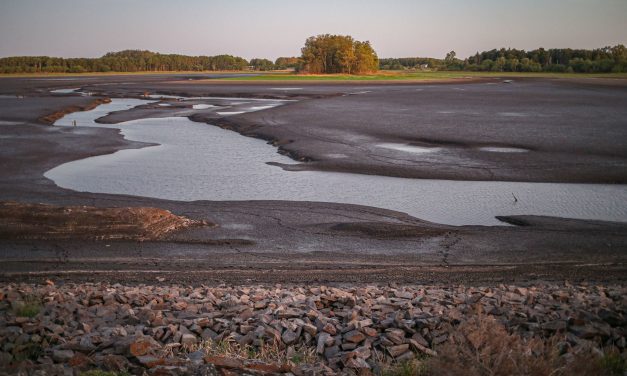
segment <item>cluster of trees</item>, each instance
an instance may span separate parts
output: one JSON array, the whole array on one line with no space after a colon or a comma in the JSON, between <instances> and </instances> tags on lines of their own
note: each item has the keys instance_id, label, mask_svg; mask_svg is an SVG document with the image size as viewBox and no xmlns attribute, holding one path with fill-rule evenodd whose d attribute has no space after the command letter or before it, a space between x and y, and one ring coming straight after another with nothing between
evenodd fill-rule
<instances>
[{"instance_id":1,"label":"cluster of trees","mask_svg":"<svg viewBox=\"0 0 627 376\"><path fill-rule=\"evenodd\" d=\"M302 68L303 63L302 59L298 57L280 57L276 59L275 64L275 69L281 70L290 69L298 70Z\"/></svg>"},{"instance_id":2,"label":"cluster of trees","mask_svg":"<svg viewBox=\"0 0 627 376\"><path fill-rule=\"evenodd\" d=\"M148 51L132 50L108 53L100 58L60 58L40 56L9 57L0 59L0 73L72 73L95 72L131 72L154 71L204 71L227 70L242 70L247 68L249 64L246 59L229 55L207 56L189 56L173 54L161 54Z\"/></svg>"},{"instance_id":3,"label":"cluster of trees","mask_svg":"<svg viewBox=\"0 0 627 376\"><path fill-rule=\"evenodd\" d=\"M449 52L445 59L418 58L380 59L380 69L415 69L427 64L429 69L442 70L486 71L505 72L559 72L592 73L627 72L627 48L621 44L616 46L589 50L579 49L547 49L541 48L530 51L511 49L495 49L478 53L464 60L458 59L454 51Z\"/></svg>"},{"instance_id":4,"label":"cluster of trees","mask_svg":"<svg viewBox=\"0 0 627 376\"><path fill-rule=\"evenodd\" d=\"M368 41L364 42L356 41L352 37L348 36L324 34L308 38L305 43L305 46L301 49L302 55L302 64L301 71L314 74L325 73L360 74L373 72L379 70L379 61L376 53Z\"/></svg>"},{"instance_id":5,"label":"cluster of trees","mask_svg":"<svg viewBox=\"0 0 627 376\"><path fill-rule=\"evenodd\" d=\"M559 72L594 73L627 72L627 49L622 44L612 47L607 47L590 50L578 49L539 49L528 51L513 49L505 49L486 51L475 55L463 61L456 61L451 67L466 70L489 71L538 72L542 71Z\"/></svg>"}]
</instances>

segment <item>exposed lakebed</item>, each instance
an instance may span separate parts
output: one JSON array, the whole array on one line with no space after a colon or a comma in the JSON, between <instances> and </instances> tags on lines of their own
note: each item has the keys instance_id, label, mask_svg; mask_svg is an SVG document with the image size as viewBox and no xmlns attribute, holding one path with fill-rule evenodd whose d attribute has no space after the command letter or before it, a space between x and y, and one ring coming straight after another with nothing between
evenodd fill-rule
<instances>
[{"instance_id":1,"label":"exposed lakebed","mask_svg":"<svg viewBox=\"0 0 627 376\"><path fill-rule=\"evenodd\" d=\"M235 132L191 121L183 116L135 120L107 126L119 128L127 139L160 144L136 150L122 150L112 154L93 157L64 164L49 171L44 175L62 187L79 191L135 195L185 201L200 200L270 200L335 202L372 206L400 211L428 221L457 225L502 225L494 216L523 214L617 221L627 221L627 189L626 185L500 182L412 179L342 173L308 171L290 172L266 163L292 164L299 163L278 153L276 148L261 140L242 136ZM71 113L60 120L55 125L71 125L75 119L78 126L102 126L93 121L111 112L124 110L154 101L131 99L113 99L111 103L102 105L91 111ZM204 107L225 116L270 108L281 103L239 98L213 98L221 100L216 107ZM417 154L425 151L414 146L390 144L373 145ZM498 150L498 152L521 152L517 150ZM207 105L212 106L211 98L193 98L209 100ZM229 102L238 109L229 110Z\"/></svg>"}]
</instances>

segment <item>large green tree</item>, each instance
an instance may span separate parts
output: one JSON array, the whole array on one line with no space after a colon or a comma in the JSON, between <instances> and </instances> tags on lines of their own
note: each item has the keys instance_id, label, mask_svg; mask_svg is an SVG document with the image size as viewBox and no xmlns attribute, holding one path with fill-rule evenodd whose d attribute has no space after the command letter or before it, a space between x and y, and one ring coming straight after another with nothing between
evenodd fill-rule
<instances>
[{"instance_id":1,"label":"large green tree","mask_svg":"<svg viewBox=\"0 0 627 376\"><path fill-rule=\"evenodd\" d=\"M323 73L331 74L333 73L356 74L370 73L378 70L379 64L378 58L376 53L368 41L362 42L354 40L352 37L348 36L324 34L308 38L305 43L305 46L301 49L303 65L302 70L307 73L312 73L316 74Z\"/></svg>"}]
</instances>

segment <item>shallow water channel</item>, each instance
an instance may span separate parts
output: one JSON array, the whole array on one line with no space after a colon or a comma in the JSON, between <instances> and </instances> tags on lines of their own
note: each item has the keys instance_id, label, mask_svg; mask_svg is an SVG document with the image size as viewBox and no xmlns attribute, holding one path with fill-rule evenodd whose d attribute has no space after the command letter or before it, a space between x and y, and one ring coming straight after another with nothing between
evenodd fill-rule
<instances>
[{"instance_id":1,"label":"shallow water channel","mask_svg":"<svg viewBox=\"0 0 627 376\"><path fill-rule=\"evenodd\" d=\"M401 211L428 221L456 225L503 225L494 216L524 214L618 221L627 221L627 185L460 181L400 178L342 173L304 171L300 172L289 172L265 162L293 164L298 162L277 153L277 149L261 140L242 136L238 133L179 117L135 120L113 125L95 124L94 120L110 112L128 109L151 101L132 99L113 99L112 103L102 105L91 111L72 113L59 120L55 125L72 125L75 119L78 126L118 127L127 139L160 144L142 149L126 150L67 163L46 172L46 176L62 187L78 191L101 193L126 194L176 200L270 200L315 201L359 204ZM280 103L272 102L266 106L254 101L243 112L261 110ZM242 103L241 97L232 102Z\"/></svg>"}]
</instances>

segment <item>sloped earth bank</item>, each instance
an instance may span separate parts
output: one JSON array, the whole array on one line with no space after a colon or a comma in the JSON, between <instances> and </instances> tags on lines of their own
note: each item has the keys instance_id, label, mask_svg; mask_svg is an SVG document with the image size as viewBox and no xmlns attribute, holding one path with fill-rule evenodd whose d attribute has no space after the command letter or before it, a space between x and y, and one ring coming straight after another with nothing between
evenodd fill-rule
<instances>
[{"instance_id":1,"label":"sloped earth bank","mask_svg":"<svg viewBox=\"0 0 627 376\"><path fill-rule=\"evenodd\" d=\"M398 212L361 206L325 203L270 201L230 202L182 202L127 196L75 192L57 187L42 174L61 163L130 148L140 148L148 144L123 140L117 129L75 127L52 127L40 124L38 119L69 107L88 105L101 94L106 97L127 96L140 97L144 92L191 96L256 96L282 99L299 98L300 102L257 112L258 120L271 119L279 129L301 129L310 121L311 140L305 133L276 141L287 148L303 145L322 145L318 132L327 132L334 141L338 132L358 125L352 121L357 115L369 140L374 137L377 143L402 143L403 134L392 122L400 119L390 112L390 122L371 114L372 122L364 121L357 97L373 105L375 99L398 98L404 93L413 100L401 112L440 106L429 102L431 96L413 98L412 94L435 88L434 97L446 102L448 97L462 99L471 84L425 85L307 85L300 90L273 90L278 86L174 83L177 77L123 77L83 77L69 82L28 79L2 79L0 105L0 167L0 199L4 201L104 208L145 207L158 208L194 220L218 224L184 229L166 241L87 241L79 239L32 240L0 239L0 280L11 282L20 280L42 282L53 275L56 280L154 282L158 276L166 281L215 284L225 281L301 282L418 281L483 281L555 279L624 281L627 243L627 225L619 223L526 216L503 218L516 226L502 227L474 226L447 226L426 222ZM548 138L536 136L541 144L552 138L557 148L573 148L568 160L577 162L579 172L592 171L589 181L623 181L623 107L611 105L624 96L624 86L599 80L592 83L524 81L522 103L535 99L528 91L537 88L575 91L581 100L596 91L606 100L590 110L601 120L571 124L572 128L596 126L595 132L573 132L571 128L548 129ZM508 143L498 137L530 138L529 131L541 136L545 127L530 121L515 128L505 121L506 133L485 133L493 138L480 147L517 147L535 151L540 145ZM309 119L287 122L274 116L307 103L327 106L310 113ZM547 158L558 180L571 175L558 159ZM50 90L79 87L95 96L86 97L75 94L50 94ZM524 112L513 103L503 103L502 118L526 118L511 114ZM413 169L413 159L402 157L385 170ZM415 129L423 119L415 114L405 116L406 129ZM315 119L341 107L343 115L337 114L323 126ZM543 166L529 161L516 172L545 171ZM492 153L507 156L498 160L498 169L512 161L508 153ZM563 123L561 111L544 124ZM250 120L249 115L233 115L229 121ZM581 104L560 96L570 108ZM378 148L395 153L408 148ZM359 154L348 154L349 160L360 161ZM337 150L323 146L328 154L338 155ZM250 134L263 137L253 125ZM439 97L444 87L454 91ZM516 159L531 152L516 152ZM335 135L326 127L336 125ZM569 135L562 143L555 137ZM380 138L371 128L381 129ZM6 96L19 93L23 98ZM493 86L507 85L496 81Z\"/></svg>"},{"instance_id":2,"label":"sloped earth bank","mask_svg":"<svg viewBox=\"0 0 627 376\"><path fill-rule=\"evenodd\" d=\"M497 285L478 287L459 285L359 285L332 287L317 284L284 286L243 285L193 288L176 285L69 284L57 286L50 280L46 285L8 284L0 286L0 373L28 375L74 375L93 369L155 375L231 375L235 374L358 375L382 374L393 363L409 362L419 357L424 365L414 370L424 369L429 375L450 374L478 375L491 374L529 374L578 375L621 374L627 361L621 357L627 345L625 312L627 292L623 286L585 284L579 285L540 283L530 287L518 285ZM438 357L444 357L443 368L436 369ZM504 349L495 346L504 342L512 346Z\"/></svg>"},{"instance_id":3,"label":"sloped earth bank","mask_svg":"<svg viewBox=\"0 0 627 376\"><path fill-rule=\"evenodd\" d=\"M14 202L0 202L0 239L47 240L70 239L97 240L130 240L141 241L162 239L174 232L192 226L207 225L205 223L174 215L168 211L154 208L135 208L131 207L121 208L98 208L86 206L69 206L65 207L41 204L25 204Z\"/></svg>"}]
</instances>

